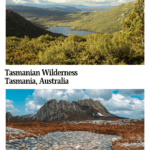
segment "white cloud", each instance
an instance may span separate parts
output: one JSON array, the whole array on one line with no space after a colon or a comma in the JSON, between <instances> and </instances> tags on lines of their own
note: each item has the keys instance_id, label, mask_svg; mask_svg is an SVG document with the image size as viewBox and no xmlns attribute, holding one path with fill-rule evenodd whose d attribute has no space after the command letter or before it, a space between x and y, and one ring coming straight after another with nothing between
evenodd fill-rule
<instances>
[{"instance_id":1,"label":"white cloud","mask_svg":"<svg viewBox=\"0 0 150 150\"><path fill-rule=\"evenodd\" d=\"M119 94L113 94L113 100L117 102L121 102L122 100L123 98L124 100L124 96L123 96Z\"/></svg>"},{"instance_id":2,"label":"white cloud","mask_svg":"<svg viewBox=\"0 0 150 150\"><path fill-rule=\"evenodd\" d=\"M10 1L17 4L26 4L24 3L32 4L30 3L34 4L38 4L45 5L57 3L58 4L70 4L68 5L73 4L80 5L95 6L111 5L113 6L125 3L132 1L136 1L134 0L79 0L81 1L73 0L7 0L5 1Z\"/></svg>"},{"instance_id":3,"label":"white cloud","mask_svg":"<svg viewBox=\"0 0 150 150\"><path fill-rule=\"evenodd\" d=\"M59 96L63 94L63 92L62 91L58 91L57 94Z\"/></svg>"},{"instance_id":4,"label":"white cloud","mask_svg":"<svg viewBox=\"0 0 150 150\"><path fill-rule=\"evenodd\" d=\"M42 3L38 0L33 0L33 2L37 3L35 4L39 4Z\"/></svg>"},{"instance_id":5,"label":"white cloud","mask_svg":"<svg viewBox=\"0 0 150 150\"><path fill-rule=\"evenodd\" d=\"M14 115L16 113L21 112L16 108L15 108L13 104L14 102L12 100L6 99L6 112L9 112L13 114Z\"/></svg>"},{"instance_id":6,"label":"white cloud","mask_svg":"<svg viewBox=\"0 0 150 150\"><path fill-rule=\"evenodd\" d=\"M143 97L144 97L144 89L123 89L119 90L120 95L121 94L130 95L139 95Z\"/></svg>"},{"instance_id":7,"label":"white cloud","mask_svg":"<svg viewBox=\"0 0 150 150\"><path fill-rule=\"evenodd\" d=\"M113 94L111 99L108 101L106 101L103 99L100 100L102 104L106 107L109 112L116 115L129 118L144 118L144 100L140 100L136 98L132 98L128 96L123 96L119 94Z\"/></svg>"},{"instance_id":8,"label":"white cloud","mask_svg":"<svg viewBox=\"0 0 150 150\"><path fill-rule=\"evenodd\" d=\"M25 1L27 0L13 0L11 1L17 4L21 3L22 4L28 3Z\"/></svg>"},{"instance_id":9,"label":"white cloud","mask_svg":"<svg viewBox=\"0 0 150 150\"><path fill-rule=\"evenodd\" d=\"M43 106L48 100L52 99L56 99L57 101L62 100L71 101L76 100L89 98L85 93L83 90L78 90L68 89L70 90L63 89L59 90L55 89L51 90L43 89L42 90L38 89L34 91L33 95L33 99L29 100L29 97L27 102L26 105L26 112L31 112L31 111L35 113L39 109L37 109L39 106Z\"/></svg>"},{"instance_id":10,"label":"white cloud","mask_svg":"<svg viewBox=\"0 0 150 150\"><path fill-rule=\"evenodd\" d=\"M100 97L106 100L109 100L112 96L112 91L114 90L109 89L105 90L107 89L87 89L86 92L88 93L89 97L96 99L96 98Z\"/></svg>"},{"instance_id":11,"label":"white cloud","mask_svg":"<svg viewBox=\"0 0 150 150\"><path fill-rule=\"evenodd\" d=\"M51 0L51 2L58 3L67 3L71 1L69 0Z\"/></svg>"},{"instance_id":12,"label":"white cloud","mask_svg":"<svg viewBox=\"0 0 150 150\"><path fill-rule=\"evenodd\" d=\"M94 98L96 99L100 97L106 99L104 100L109 100L112 96L112 91L114 90L93 90L95 89L89 90L84 91L80 89L61 89L59 90L55 89L51 90L43 89L36 89L33 94L33 99L27 98L26 101L27 101L26 106L26 112L32 112L30 111L37 112L37 107L38 105L41 106L49 100L52 99L56 99L57 101L62 100L70 101L71 102L76 100L92 98L94 99Z\"/></svg>"},{"instance_id":13,"label":"white cloud","mask_svg":"<svg viewBox=\"0 0 150 150\"><path fill-rule=\"evenodd\" d=\"M84 91L80 89L63 89L57 90L59 89L48 90L44 90L36 89L33 94L33 98L31 100L29 97L27 102L26 100L26 107L25 111L28 113L36 113L42 105L43 106L48 100L52 99L56 99L57 101L62 100L70 101L70 102L78 100L91 98L95 100L100 100L100 101L106 108L110 113L120 116L130 118L143 118L144 116L144 100L140 100L136 98L132 98L128 96L124 96L120 94L112 94L112 92L113 90L104 89L106 90L98 89L88 89Z\"/></svg>"},{"instance_id":14,"label":"white cloud","mask_svg":"<svg viewBox=\"0 0 150 150\"><path fill-rule=\"evenodd\" d=\"M41 107L42 106L34 103L36 102L32 101L28 101L30 102L26 103L25 107L26 106L25 112L26 111L28 113L34 113L34 112L39 110Z\"/></svg>"},{"instance_id":15,"label":"white cloud","mask_svg":"<svg viewBox=\"0 0 150 150\"><path fill-rule=\"evenodd\" d=\"M69 90L68 88L67 93L74 93L74 90L70 89Z\"/></svg>"},{"instance_id":16,"label":"white cloud","mask_svg":"<svg viewBox=\"0 0 150 150\"><path fill-rule=\"evenodd\" d=\"M119 3L126 3L132 1L130 0L118 0ZM134 1L136 0L131 0Z\"/></svg>"}]
</instances>

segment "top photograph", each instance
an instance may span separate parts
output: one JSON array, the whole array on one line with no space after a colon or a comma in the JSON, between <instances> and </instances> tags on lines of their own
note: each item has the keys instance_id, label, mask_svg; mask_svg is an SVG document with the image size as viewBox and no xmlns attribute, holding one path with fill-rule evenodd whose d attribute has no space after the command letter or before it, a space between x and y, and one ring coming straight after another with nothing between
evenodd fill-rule
<instances>
[{"instance_id":1,"label":"top photograph","mask_svg":"<svg viewBox=\"0 0 150 150\"><path fill-rule=\"evenodd\" d=\"M144 26L145 22L144 13L144 0L75 0L6 0L6 65L144 65Z\"/></svg>"}]
</instances>

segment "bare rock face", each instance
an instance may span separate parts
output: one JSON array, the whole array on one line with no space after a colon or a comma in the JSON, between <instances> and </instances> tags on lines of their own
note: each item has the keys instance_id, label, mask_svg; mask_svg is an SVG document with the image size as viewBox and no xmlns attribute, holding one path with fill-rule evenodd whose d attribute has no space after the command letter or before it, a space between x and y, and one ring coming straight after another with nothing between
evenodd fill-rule
<instances>
[{"instance_id":1,"label":"bare rock face","mask_svg":"<svg viewBox=\"0 0 150 150\"><path fill-rule=\"evenodd\" d=\"M7 112L6 115L6 121L8 121L14 116L9 112Z\"/></svg>"},{"instance_id":2,"label":"bare rock face","mask_svg":"<svg viewBox=\"0 0 150 150\"><path fill-rule=\"evenodd\" d=\"M96 101L91 99L80 100L71 102L67 102L63 100L60 100L59 103L54 99L52 99L46 103L40 109L35 116L35 120L38 121L47 121L47 122L51 121L55 121L66 120L64 121L71 120L81 120L94 119L109 116L115 116L111 114L110 114L104 106L97 100ZM84 119L83 117L84 115Z\"/></svg>"},{"instance_id":3,"label":"bare rock face","mask_svg":"<svg viewBox=\"0 0 150 150\"><path fill-rule=\"evenodd\" d=\"M40 108L38 112L34 115L25 115L30 117L18 116L13 116L11 113L7 112L6 115L6 121L15 122L15 123L20 122L51 122L49 121L55 122L59 122L76 121L80 121L100 119L104 120L124 119L122 118L109 113L105 107L103 106L99 100L95 100L89 99L75 101L71 102L72 103L62 100L61 99L58 103L55 99L51 99Z\"/></svg>"}]
</instances>

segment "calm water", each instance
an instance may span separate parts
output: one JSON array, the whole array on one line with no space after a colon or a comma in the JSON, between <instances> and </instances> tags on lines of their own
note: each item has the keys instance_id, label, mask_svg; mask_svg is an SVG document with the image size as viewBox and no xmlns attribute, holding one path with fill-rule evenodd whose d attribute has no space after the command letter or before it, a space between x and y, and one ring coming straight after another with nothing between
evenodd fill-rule
<instances>
[{"instance_id":1,"label":"calm water","mask_svg":"<svg viewBox=\"0 0 150 150\"><path fill-rule=\"evenodd\" d=\"M79 36L84 36L89 34L93 34L94 32L89 31L85 31L71 30L69 30L73 28L71 27L50 27L50 28L46 30L56 33L60 33L67 36L71 34L75 34Z\"/></svg>"}]
</instances>

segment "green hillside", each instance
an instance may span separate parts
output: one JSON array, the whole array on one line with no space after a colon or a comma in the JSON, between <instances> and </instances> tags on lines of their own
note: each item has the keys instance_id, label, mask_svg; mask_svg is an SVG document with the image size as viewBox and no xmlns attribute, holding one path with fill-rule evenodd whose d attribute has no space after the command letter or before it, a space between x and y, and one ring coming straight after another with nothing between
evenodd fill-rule
<instances>
[{"instance_id":1,"label":"green hillside","mask_svg":"<svg viewBox=\"0 0 150 150\"><path fill-rule=\"evenodd\" d=\"M85 11L69 14L61 17L60 21L59 18L55 19L55 22L53 18L46 23L47 27L49 22L49 26L69 26L74 27L74 30L85 30L97 32L106 33L113 33L122 30L121 23L126 18L128 14L131 14L134 7L136 3L136 1L132 1L134 2L131 2L124 4L118 6L103 12L96 11L94 12L87 12ZM44 23L43 24L44 26Z\"/></svg>"},{"instance_id":2,"label":"green hillside","mask_svg":"<svg viewBox=\"0 0 150 150\"><path fill-rule=\"evenodd\" d=\"M54 36L61 36L61 34L52 33L52 32L46 30L32 23L24 18L18 14L12 11L8 10L6 10L6 36L13 36L20 37L24 37L25 35L31 37L29 38L34 38L39 36L41 35L48 34Z\"/></svg>"},{"instance_id":3,"label":"green hillside","mask_svg":"<svg viewBox=\"0 0 150 150\"><path fill-rule=\"evenodd\" d=\"M132 13L127 15L127 17L121 22L120 27L122 25L121 32L111 33L106 33L104 34L98 33L81 37L75 35L71 35L68 37L58 36L60 37L54 37L50 31L48 34L39 36L35 38L31 38L30 35L26 36L23 38L19 38L15 36L10 35L6 37L6 64L32 64L32 65L36 64L59 65L65 64L66 65L74 64L77 65L81 64L98 65L113 65L140 64L144 64L144 0L138 0L137 3L133 9ZM16 14L11 17L11 13L7 13L6 17L10 17L11 19L9 23L9 30L17 24L17 28L14 28L14 34L19 33L23 30L26 30L26 34L30 32L33 34L32 30L25 28L33 26L28 26L28 22L21 22L25 20L23 20ZM93 13L79 12L81 13L76 13L76 16L72 14L72 18L79 18L83 16L92 16ZM127 6L131 5L128 3L118 7ZM6 25L9 20L6 19ZM114 9L118 9L117 7Z\"/></svg>"},{"instance_id":4,"label":"green hillside","mask_svg":"<svg viewBox=\"0 0 150 150\"><path fill-rule=\"evenodd\" d=\"M49 10L58 11L56 10L60 11L64 11L71 12L76 12L81 11L81 10L74 7L49 7L45 8L42 9Z\"/></svg>"},{"instance_id":5,"label":"green hillside","mask_svg":"<svg viewBox=\"0 0 150 150\"><path fill-rule=\"evenodd\" d=\"M60 10L59 9L55 10L40 8L36 7L23 6L7 5L6 4L6 9L8 9L15 12L20 15L26 18L31 17L36 17L51 16L62 16L67 14L71 12L69 12Z\"/></svg>"},{"instance_id":6,"label":"green hillside","mask_svg":"<svg viewBox=\"0 0 150 150\"><path fill-rule=\"evenodd\" d=\"M102 11L81 11L80 10L73 7L73 9L70 7L61 7L63 8L55 7L42 8L23 6L14 6L8 5L5 7L16 12L27 19L31 21L39 24L42 25L47 28L54 26L69 26L73 27L74 30L84 30L97 32L104 33L113 33L122 30L121 23L127 16L127 15L132 13L132 10L136 3L136 1L135 1L120 5L116 7L110 8L112 9L107 8L105 8L110 10ZM78 11L78 12L71 13L71 8L73 12L74 11Z\"/></svg>"}]
</instances>

